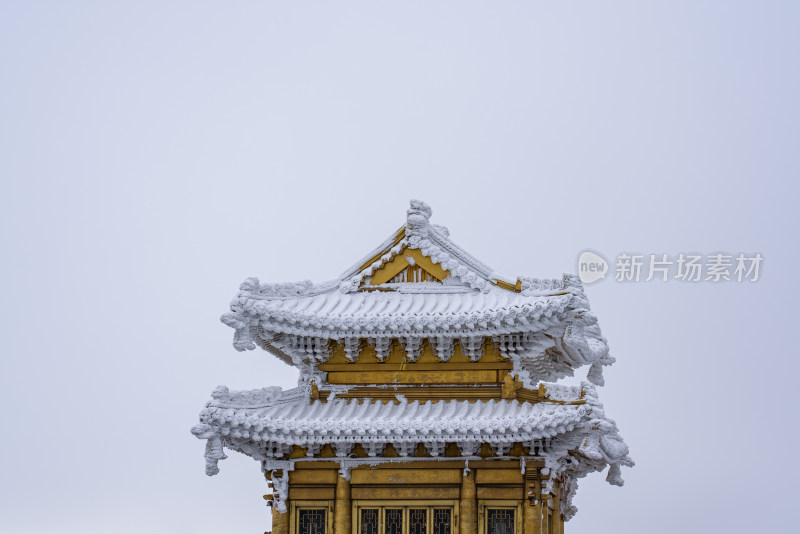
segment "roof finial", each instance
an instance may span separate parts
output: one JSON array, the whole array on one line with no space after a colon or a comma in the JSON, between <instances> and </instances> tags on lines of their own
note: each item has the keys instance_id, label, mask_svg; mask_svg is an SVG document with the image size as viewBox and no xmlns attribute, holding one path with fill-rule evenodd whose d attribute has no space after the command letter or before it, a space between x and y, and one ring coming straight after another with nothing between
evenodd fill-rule
<instances>
[{"instance_id":1,"label":"roof finial","mask_svg":"<svg viewBox=\"0 0 800 534\"><path fill-rule=\"evenodd\" d=\"M422 201L412 199L410 202L410 208L407 213L407 226L414 228L420 228L427 225L432 214L432 210L428 204Z\"/></svg>"}]
</instances>

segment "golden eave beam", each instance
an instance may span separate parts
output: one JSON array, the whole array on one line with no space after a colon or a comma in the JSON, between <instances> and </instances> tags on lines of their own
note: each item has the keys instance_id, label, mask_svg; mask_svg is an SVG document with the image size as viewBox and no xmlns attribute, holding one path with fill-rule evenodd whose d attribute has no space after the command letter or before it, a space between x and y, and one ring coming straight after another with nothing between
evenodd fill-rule
<instances>
[{"instance_id":1,"label":"golden eave beam","mask_svg":"<svg viewBox=\"0 0 800 534\"><path fill-rule=\"evenodd\" d=\"M499 279L494 279L492 280L499 288L518 293L522 292L521 291L521 280L517 279L516 284L511 284L507 282L503 281Z\"/></svg>"},{"instance_id":2,"label":"golden eave beam","mask_svg":"<svg viewBox=\"0 0 800 534\"><path fill-rule=\"evenodd\" d=\"M386 248L382 250L376 254L364 263L359 269L359 271L362 271L371 265L379 259L395 246L401 241L405 238L406 227L404 226L396 231L395 237L392 243Z\"/></svg>"}]
</instances>

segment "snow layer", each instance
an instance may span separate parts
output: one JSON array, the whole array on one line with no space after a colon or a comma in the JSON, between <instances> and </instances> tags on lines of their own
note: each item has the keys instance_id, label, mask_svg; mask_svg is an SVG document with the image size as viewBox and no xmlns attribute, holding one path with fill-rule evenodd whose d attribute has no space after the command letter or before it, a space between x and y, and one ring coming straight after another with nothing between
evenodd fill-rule
<instances>
[{"instance_id":1,"label":"snow layer","mask_svg":"<svg viewBox=\"0 0 800 534\"><path fill-rule=\"evenodd\" d=\"M351 268L338 279L316 285L311 282L264 284L255 278L246 279L221 321L235 329L234 346L237 350L251 350L259 346L300 369L302 375L313 375L315 366L329 357L328 340L343 341L347 347L358 347L359 339L368 338L380 355L392 337L404 344L411 360L416 358L423 338L434 339L443 360L450 356L454 340L470 340L464 345L474 347L481 337L492 337L507 357L515 362L515 371L526 385L532 386L541 380L553 380L570 375L581 366L590 365L589 380L597 384L603 384L602 366L614 363L579 281L573 274L551 280L520 278L520 293L501 288L493 283L496 278L512 280L496 273L452 242L445 228L429 224L431 209L422 202L412 201L406 225L372 254L385 253L365 269ZM388 283L380 287L389 291L356 291L375 271L407 247L417 247L452 272L444 283ZM348 358L356 355L348 350Z\"/></svg>"},{"instance_id":2,"label":"snow layer","mask_svg":"<svg viewBox=\"0 0 800 534\"><path fill-rule=\"evenodd\" d=\"M242 323L257 324L270 331L335 339L357 335L364 337L380 335L384 336L438 332L469 333L488 335L537 329L566 319L574 300L572 295L560 295L531 297L498 288L485 292L447 292L434 290L430 292L358 292L344 294L337 291L294 298L257 298L243 290L232 305L233 312L225 317L234 317ZM425 287L415 287L417 291Z\"/></svg>"},{"instance_id":3,"label":"snow layer","mask_svg":"<svg viewBox=\"0 0 800 534\"><path fill-rule=\"evenodd\" d=\"M577 485L575 481L589 473L609 468L608 481L621 486L620 466L633 466L627 446L620 436L614 421L606 417L593 385L584 382L579 388L547 384L548 398L567 402L577 400L583 395L584 404L531 403L501 400L469 402L465 401L409 402L400 396L400 403L363 402L338 399L324 403L310 402L306 392L298 388L282 392L275 387L249 392L231 392L220 386L209 404L200 414L200 423L191 430L198 438L207 440L206 455L206 474L213 475L219 472L218 461L225 458L223 446L246 454L261 462L283 462L295 445L306 448L308 457L291 461L312 461L324 444L330 444L339 460L350 460L354 445L359 443L375 462L388 461L380 457L387 444L392 444L402 458L427 461L413 456L418 444L422 444L434 459L443 454L446 444L456 443L464 458L475 458L482 443L489 443L496 455L505 457L513 443L523 443L531 457L543 457L552 480L565 474L564 508L569 518L576 512L571 500Z\"/></svg>"},{"instance_id":4,"label":"snow layer","mask_svg":"<svg viewBox=\"0 0 800 534\"><path fill-rule=\"evenodd\" d=\"M265 406L258 400L250 408L242 399L232 398L224 402L216 398L201 412L200 421L221 435L279 444L306 446L310 444L367 443L425 443L476 441L493 444L521 442L553 437L571 429L590 412L584 405L573 405L542 403L534 404L503 400L478 401L473 403L466 401L408 402L404 399L401 403L359 402L339 399L323 403L310 403L305 396L298 396L297 390L289 390L285 398L275 397L276 402Z\"/></svg>"}]
</instances>

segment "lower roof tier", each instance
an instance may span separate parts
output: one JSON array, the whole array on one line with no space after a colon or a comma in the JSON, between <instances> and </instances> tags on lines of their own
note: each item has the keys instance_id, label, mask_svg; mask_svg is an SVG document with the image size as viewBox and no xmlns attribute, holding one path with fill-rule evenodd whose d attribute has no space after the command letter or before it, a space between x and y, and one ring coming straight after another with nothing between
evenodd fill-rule
<instances>
[{"instance_id":1,"label":"lower roof tier","mask_svg":"<svg viewBox=\"0 0 800 534\"><path fill-rule=\"evenodd\" d=\"M233 393L223 386L214 391L212 400L200 414L200 423L191 430L198 438L210 441L206 453L208 474L218 473L217 460L224 458L222 447L232 448L260 460L287 458L295 446L304 448L309 458L319 453L323 446L330 445L336 457L349 458L355 444L360 444L370 457L380 456L389 444L402 456L412 456L419 445L423 445L431 456L441 455L447 443L455 443L464 457L475 456L483 443L490 445L496 454L502 456L516 443L523 444L533 454L548 453L546 447L559 437L564 447L579 449L579 453L603 464L628 463L628 450L612 421L606 418L593 386L585 382L580 388L549 384L549 398L536 403L513 400L471 400L409 401L400 395L388 402L372 399L330 399L326 402L311 401L306 387L284 391L276 387Z\"/></svg>"},{"instance_id":2,"label":"lower roof tier","mask_svg":"<svg viewBox=\"0 0 800 534\"><path fill-rule=\"evenodd\" d=\"M485 441L492 443L502 441L526 441L550 437L570 430L592 412L589 406L495 400L470 402L453 400L410 402L404 399L386 403L360 399L339 399L310 403L307 396L293 390L282 396L285 400L261 408L233 407L213 403L202 412L200 421L225 436L294 445L324 444L341 442L364 443L436 442L470 440L479 436Z\"/></svg>"}]
</instances>

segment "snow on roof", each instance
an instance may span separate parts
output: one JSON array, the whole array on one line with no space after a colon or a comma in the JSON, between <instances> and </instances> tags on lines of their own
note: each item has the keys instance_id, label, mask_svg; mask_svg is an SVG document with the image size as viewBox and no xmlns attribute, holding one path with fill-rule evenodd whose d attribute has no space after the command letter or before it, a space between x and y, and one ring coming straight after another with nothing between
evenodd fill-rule
<instances>
[{"instance_id":1,"label":"snow on roof","mask_svg":"<svg viewBox=\"0 0 800 534\"><path fill-rule=\"evenodd\" d=\"M446 228L428 223L432 212L425 202L412 200L405 225L388 239L360 264L356 264L336 279L318 284L309 282L266 284L255 278L245 279L231 305L231 311L222 316L222 321L236 330L234 345L237 350L255 349L254 333L289 334L335 339L354 336L369 337L389 337L423 335L433 333L445 335L490 335L542 331L557 321L567 325L574 316L590 314L588 303L579 280L574 275L565 275L560 279L541 280L530 278L511 279L498 274L453 243ZM450 274L443 282L368 284L372 275L406 248L418 250ZM362 291L365 286L379 291Z\"/></svg>"},{"instance_id":2,"label":"snow on roof","mask_svg":"<svg viewBox=\"0 0 800 534\"><path fill-rule=\"evenodd\" d=\"M407 215L407 222L396 234L392 240L391 236L383 245L392 244L391 248L376 250L371 258L376 258L370 265L356 264L342 274L340 289L346 292L357 290L366 279L405 248L418 249L435 263L439 263L443 269L450 271L452 276L476 290L486 291L491 287L493 270L466 252L449 238L449 231L445 226L431 225L429 220L433 210L424 202L412 199Z\"/></svg>"},{"instance_id":3,"label":"snow on roof","mask_svg":"<svg viewBox=\"0 0 800 534\"><path fill-rule=\"evenodd\" d=\"M234 347L242 352L260 346L289 364L305 369L329 358L327 340L381 339L416 340L411 346L418 346L421 338L442 338L448 347L441 353L447 356L456 338L480 345L483 337L489 336L501 346L501 352L515 362L515 371L526 385L532 386L539 380L552 380L572 375L575 369L585 365L593 366L588 379L602 386L602 366L614 363L579 280L574 274L547 280L522 278L513 284L451 242L447 229L429 223L431 208L421 201L411 201L407 223L361 263L353 266L337 279L316 285L308 281L297 283L265 284L254 278L246 279L231 304L231 311L221 317L222 322L235 329ZM448 271L450 275L441 282L385 283L374 286L368 283L373 273L403 251L404 247L417 248ZM513 336L513 344L506 343L504 336Z\"/></svg>"},{"instance_id":4,"label":"snow on roof","mask_svg":"<svg viewBox=\"0 0 800 534\"><path fill-rule=\"evenodd\" d=\"M223 447L240 451L269 466L288 464L292 470L294 462L313 461L325 443L332 446L336 460L344 467L364 460L385 462L426 459L414 455L418 444L422 444L432 457L443 455L445 443L456 443L464 459L475 458L482 443L490 443L496 456L505 456L514 443L522 443L528 450L529 456L543 458L548 471L568 474L575 479L610 466L607 481L622 486L620 467L634 464L613 420L606 417L593 385L583 382L580 387L546 384L551 402L530 403L504 400L470 401L409 402L400 396L397 403L388 403L335 399L326 403L310 402L308 392L300 388L284 391L274 387L242 392L232 392L221 386L213 394L213 399L201 413L200 422L191 432L200 439L206 439L206 473L211 476L219 472L218 461L225 458ZM570 503L578 484L567 478L566 493L562 495L566 515L571 518L577 509ZM283 461L296 445L307 449L307 457ZM372 460L355 458L352 452L355 444L360 444ZM379 458L388 443L400 454L399 458ZM582 391L584 398L581 404L576 404Z\"/></svg>"},{"instance_id":5,"label":"snow on roof","mask_svg":"<svg viewBox=\"0 0 800 534\"><path fill-rule=\"evenodd\" d=\"M592 410L583 405L540 403L535 404L504 400L474 401L441 400L437 402L401 401L397 403L363 402L341 399L311 403L307 395L299 394L296 388L276 397L266 403L249 407L236 400L229 402L216 398L201 412L201 422L210 426L221 435L289 445L302 445L346 442L353 443L405 443L454 442L477 440L490 443L505 442L520 442L551 437L570 430Z\"/></svg>"},{"instance_id":6,"label":"snow on roof","mask_svg":"<svg viewBox=\"0 0 800 534\"><path fill-rule=\"evenodd\" d=\"M310 296L283 298L266 297L255 291L243 290L231 306L236 323L247 317L267 331L337 339L358 335L362 337L412 335L423 333L444 332L488 335L541 329L566 318L565 313L575 300L569 293L546 296L529 296L492 287L489 291L423 292L351 292L330 291Z\"/></svg>"}]
</instances>

